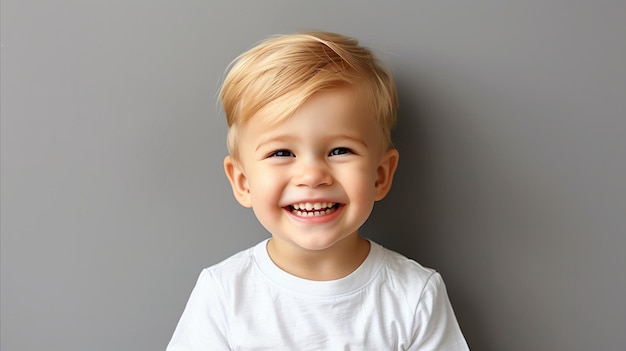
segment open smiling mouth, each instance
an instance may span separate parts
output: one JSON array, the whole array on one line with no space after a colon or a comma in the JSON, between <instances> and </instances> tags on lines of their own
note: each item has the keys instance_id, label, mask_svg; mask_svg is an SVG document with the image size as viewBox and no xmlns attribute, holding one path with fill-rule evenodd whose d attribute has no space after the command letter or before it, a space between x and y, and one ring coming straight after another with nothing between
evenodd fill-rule
<instances>
[{"instance_id":1,"label":"open smiling mouth","mask_svg":"<svg viewBox=\"0 0 626 351\"><path fill-rule=\"evenodd\" d=\"M333 202L324 202L320 203L302 203L294 204L287 206L288 209L292 214L303 217L308 217L321 216L330 214L334 212L339 208L340 204Z\"/></svg>"}]
</instances>

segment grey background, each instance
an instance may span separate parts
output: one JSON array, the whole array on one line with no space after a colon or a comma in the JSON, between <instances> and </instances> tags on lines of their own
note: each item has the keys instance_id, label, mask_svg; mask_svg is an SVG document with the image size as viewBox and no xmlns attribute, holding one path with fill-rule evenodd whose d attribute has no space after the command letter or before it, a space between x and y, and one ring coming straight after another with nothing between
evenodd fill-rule
<instances>
[{"instance_id":1,"label":"grey background","mask_svg":"<svg viewBox=\"0 0 626 351\"><path fill-rule=\"evenodd\" d=\"M473 350L625 350L626 298L626 10L625 1L339 1L14 1L1 2L1 350L157 350L165 348L200 270L267 237L250 212L237 206L220 166L225 153L225 122L215 97L227 64L238 54L269 35L319 28L354 36L386 58L393 69L401 94L400 122L395 137L402 159L391 196L378 204L363 234L442 272L462 328Z\"/></svg>"}]
</instances>

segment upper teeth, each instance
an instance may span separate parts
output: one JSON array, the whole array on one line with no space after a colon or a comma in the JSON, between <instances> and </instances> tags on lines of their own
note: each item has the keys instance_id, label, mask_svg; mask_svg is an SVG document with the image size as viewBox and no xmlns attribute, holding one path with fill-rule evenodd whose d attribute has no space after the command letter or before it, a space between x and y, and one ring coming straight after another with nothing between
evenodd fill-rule
<instances>
[{"instance_id":1,"label":"upper teeth","mask_svg":"<svg viewBox=\"0 0 626 351\"><path fill-rule=\"evenodd\" d=\"M308 203L302 203L292 204L292 207L297 210L307 210L307 211L324 209L328 208L332 208L335 204L336 203L332 202L312 203L306 202Z\"/></svg>"}]
</instances>

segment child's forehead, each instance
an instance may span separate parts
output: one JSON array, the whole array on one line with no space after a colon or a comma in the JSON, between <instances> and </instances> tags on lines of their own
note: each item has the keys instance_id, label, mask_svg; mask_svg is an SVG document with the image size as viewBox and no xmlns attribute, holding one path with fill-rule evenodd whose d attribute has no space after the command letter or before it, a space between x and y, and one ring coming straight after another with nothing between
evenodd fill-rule
<instances>
[{"instance_id":1,"label":"child's forehead","mask_svg":"<svg viewBox=\"0 0 626 351\"><path fill-rule=\"evenodd\" d=\"M294 113L279 120L274 119L273 109L262 109L251 118L242 128L242 135L244 140L262 143L269 140L278 141L292 141L296 140L303 141L329 141L341 139L352 139L360 141L366 144L377 144L382 138L382 130L370 114L361 113L360 105L353 102L351 91L328 91L311 97L311 99L297 109Z\"/></svg>"},{"instance_id":2,"label":"child's forehead","mask_svg":"<svg viewBox=\"0 0 626 351\"><path fill-rule=\"evenodd\" d=\"M293 93L291 97L279 98L266 104L257 111L244 120L243 126L251 123L256 124L260 123L270 128L276 128L280 125L285 123L302 114L303 111L313 108L325 110L323 113L331 113L337 118L343 118L347 119L351 116L356 115L363 119L372 118L372 107L367 102L360 90L348 85L340 86L318 91L307 97L301 96Z\"/></svg>"}]
</instances>

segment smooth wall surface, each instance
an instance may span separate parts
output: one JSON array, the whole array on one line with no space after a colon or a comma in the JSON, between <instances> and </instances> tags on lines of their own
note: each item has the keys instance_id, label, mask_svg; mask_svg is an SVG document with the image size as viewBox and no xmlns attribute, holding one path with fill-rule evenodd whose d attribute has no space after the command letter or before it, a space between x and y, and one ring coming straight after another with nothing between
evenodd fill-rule
<instances>
[{"instance_id":1,"label":"smooth wall surface","mask_svg":"<svg viewBox=\"0 0 626 351\"><path fill-rule=\"evenodd\" d=\"M626 66L626 2L620 1L160 1L5 1L1 2L1 350L164 350L200 270L268 237L249 211L237 206L220 166L225 155L225 122L215 97L227 64L237 55L268 35L313 29L335 31L354 36L386 58L397 79L401 97L400 121L395 136L402 159L391 196L377 205L362 234L442 272L462 328L473 350L626 350Z\"/></svg>"}]
</instances>

